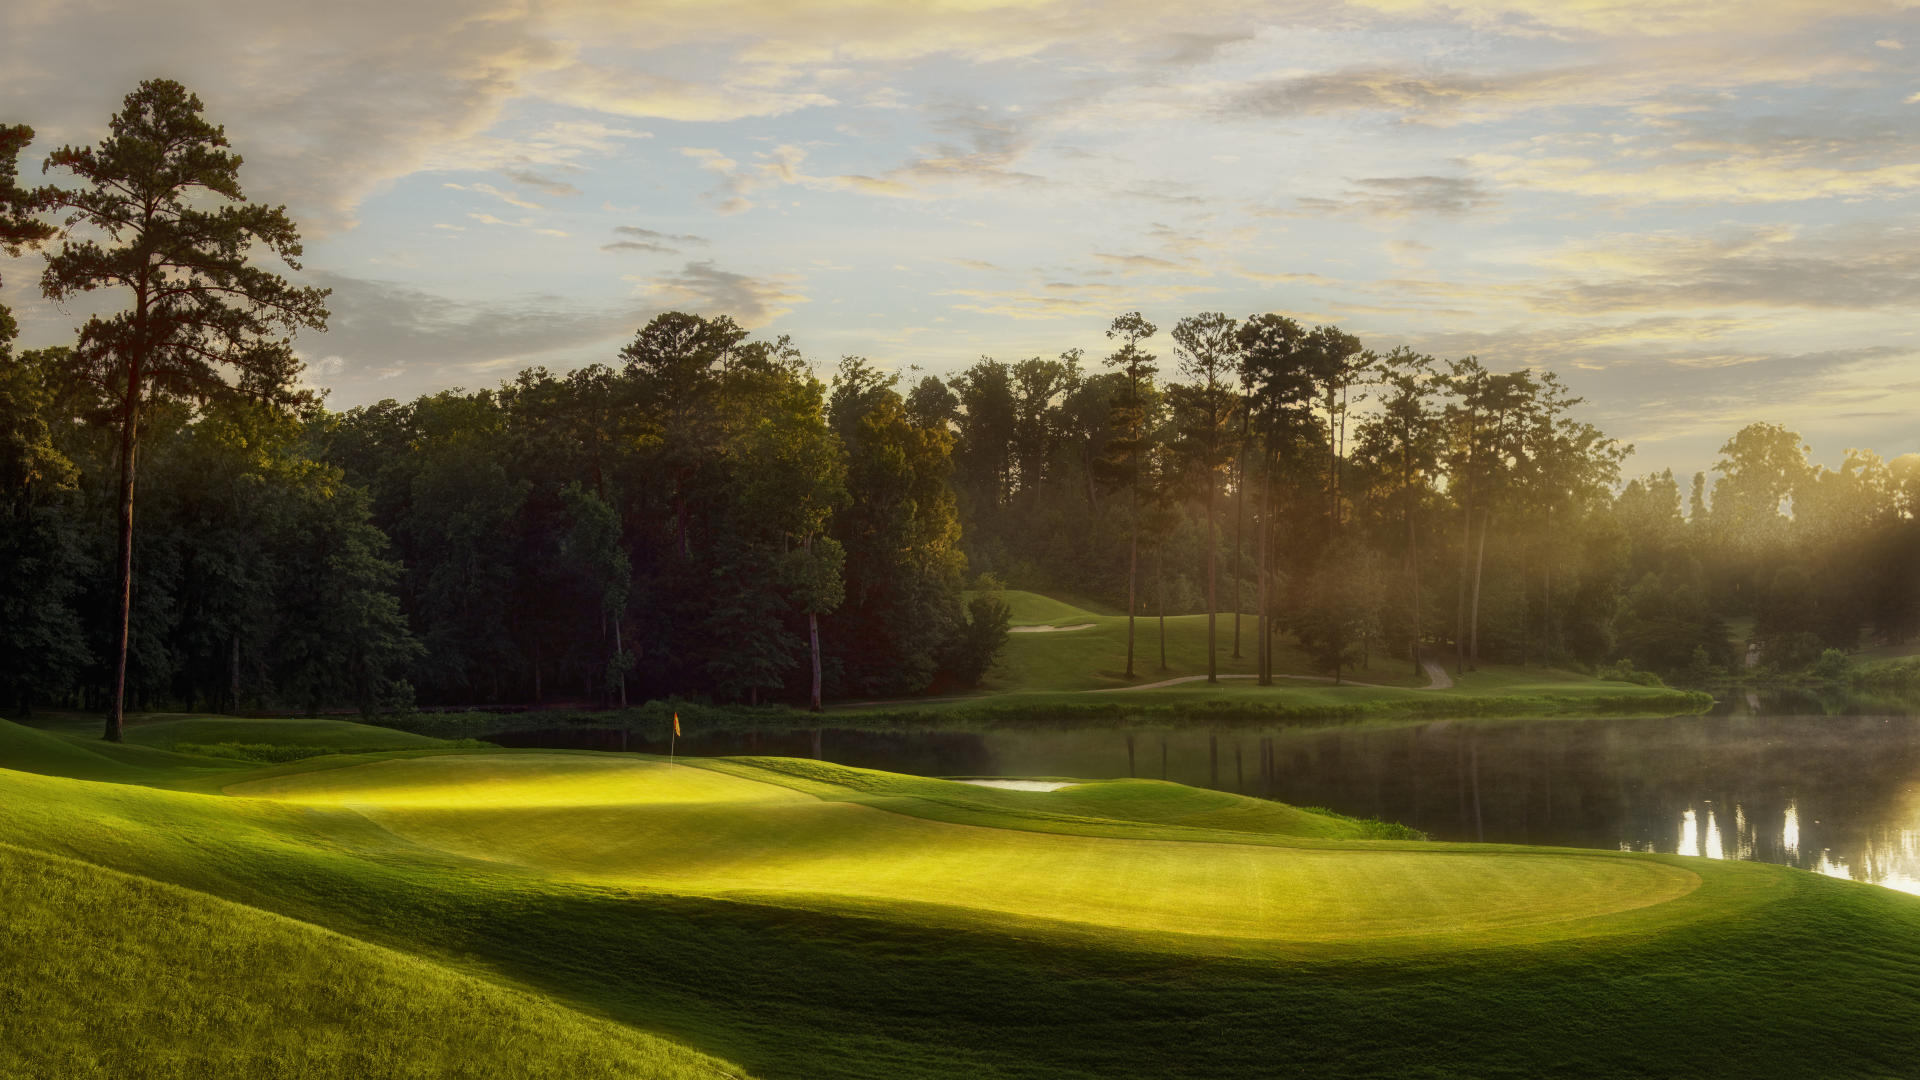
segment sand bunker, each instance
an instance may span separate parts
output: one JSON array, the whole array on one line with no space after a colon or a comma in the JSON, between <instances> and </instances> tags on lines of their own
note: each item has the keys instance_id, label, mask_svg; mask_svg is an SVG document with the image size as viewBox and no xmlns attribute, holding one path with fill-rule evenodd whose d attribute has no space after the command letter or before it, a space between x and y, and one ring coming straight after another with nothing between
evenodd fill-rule
<instances>
[{"instance_id":1,"label":"sand bunker","mask_svg":"<svg viewBox=\"0 0 1920 1080\"><path fill-rule=\"evenodd\" d=\"M966 779L958 782L976 786L1025 791L1054 791L1074 786L1073 782L1011 779Z\"/></svg>"}]
</instances>

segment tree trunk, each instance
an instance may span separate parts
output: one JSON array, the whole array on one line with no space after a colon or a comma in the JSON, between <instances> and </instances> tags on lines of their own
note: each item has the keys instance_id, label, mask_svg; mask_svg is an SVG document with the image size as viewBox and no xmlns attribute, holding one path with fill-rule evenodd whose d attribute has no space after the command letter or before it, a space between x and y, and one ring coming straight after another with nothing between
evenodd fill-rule
<instances>
[{"instance_id":1,"label":"tree trunk","mask_svg":"<svg viewBox=\"0 0 1920 1080\"><path fill-rule=\"evenodd\" d=\"M614 656L619 680L618 687L620 708L625 709L628 705L626 671L624 663L625 656L622 641L620 616L615 615L613 619L614 641Z\"/></svg>"},{"instance_id":2,"label":"tree trunk","mask_svg":"<svg viewBox=\"0 0 1920 1080\"><path fill-rule=\"evenodd\" d=\"M1207 477L1208 489L1207 493L1208 543L1206 562L1208 601L1208 681L1212 685L1218 682L1217 670L1216 622L1217 614L1216 569L1217 535L1214 505L1215 501L1214 482L1215 478L1210 467Z\"/></svg>"},{"instance_id":3,"label":"tree trunk","mask_svg":"<svg viewBox=\"0 0 1920 1080\"><path fill-rule=\"evenodd\" d=\"M1552 512L1550 504L1546 511L1545 545L1543 552L1543 605L1542 654L1543 666L1550 666L1553 661L1553 642L1551 610L1551 567L1552 555L1551 544Z\"/></svg>"},{"instance_id":4,"label":"tree trunk","mask_svg":"<svg viewBox=\"0 0 1920 1080\"><path fill-rule=\"evenodd\" d=\"M1469 665L1472 670L1476 670L1479 659L1478 642L1478 614L1486 540L1490 527L1491 514L1489 510L1483 512L1483 523L1474 567L1470 621L1470 629L1471 641L1469 655Z\"/></svg>"},{"instance_id":5,"label":"tree trunk","mask_svg":"<svg viewBox=\"0 0 1920 1080\"><path fill-rule=\"evenodd\" d=\"M1241 595L1239 591L1242 554L1242 535L1244 530L1245 472L1245 451L1243 446L1238 456L1235 498L1235 526L1231 572L1231 597L1233 613L1233 645L1232 658L1242 659L1241 634ZM1243 421L1243 442L1245 434Z\"/></svg>"},{"instance_id":6,"label":"tree trunk","mask_svg":"<svg viewBox=\"0 0 1920 1080\"><path fill-rule=\"evenodd\" d=\"M1468 432L1469 439L1467 472L1464 495L1462 502L1463 532L1460 572L1457 591L1456 624L1455 640L1456 648L1456 674L1464 674L1466 666L1468 565L1471 558L1471 526L1473 485L1472 460L1472 420L1470 416Z\"/></svg>"},{"instance_id":7,"label":"tree trunk","mask_svg":"<svg viewBox=\"0 0 1920 1080\"><path fill-rule=\"evenodd\" d=\"M1337 472L1338 452L1335 431L1335 410L1334 387L1329 383L1326 405L1329 423L1328 433L1329 439L1329 469L1327 493L1328 497L1327 538L1331 541L1337 517Z\"/></svg>"},{"instance_id":8,"label":"tree trunk","mask_svg":"<svg viewBox=\"0 0 1920 1080\"><path fill-rule=\"evenodd\" d=\"M808 620L811 654L811 682L810 709L815 712L822 711L822 673L817 614L809 610Z\"/></svg>"},{"instance_id":9,"label":"tree trunk","mask_svg":"<svg viewBox=\"0 0 1920 1080\"><path fill-rule=\"evenodd\" d=\"M240 641L238 633L231 636L229 673L230 715L239 715L240 693Z\"/></svg>"},{"instance_id":10,"label":"tree trunk","mask_svg":"<svg viewBox=\"0 0 1920 1080\"><path fill-rule=\"evenodd\" d=\"M1409 551L1409 566L1412 595L1412 625L1411 654L1414 676L1419 677L1424 671L1420 655L1421 633L1421 591L1417 539L1417 531L1412 513L1411 498L1412 487L1410 481L1406 486L1408 497L1406 511Z\"/></svg>"},{"instance_id":11,"label":"tree trunk","mask_svg":"<svg viewBox=\"0 0 1920 1080\"><path fill-rule=\"evenodd\" d=\"M140 409L140 362L136 357L130 360L127 391L121 409L120 485L117 578L118 617L115 626L115 673L113 694L103 736L108 741L119 742L123 739L125 694L130 630L134 499L136 468L137 431Z\"/></svg>"},{"instance_id":12,"label":"tree trunk","mask_svg":"<svg viewBox=\"0 0 1920 1080\"><path fill-rule=\"evenodd\" d=\"M1135 632L1138 530L1137 491L1130 486L1130 527L1127 617L1128 621L1125 678L1134 679Z\"/></svg>"},{"instance_id":13,"label":"tree trunk","mask_svg":"<svg viewBox=\"0 0 1920 1080\"><path fill-rule=\"evenodd\" d=\"M1159 669L1162 673L1168 670L1166 655L1166 635L1164 601L1164 550L1157 550L1155 556L1158 628L1159 634Z\"/></svg>"},{"instance_id":14,"label":"tree trunk","mask_svg":"<svg viewBox=\"0 0 1920 1080\"><path fill-rule=\"evenodd\" d=\"M1271 515L1271 460L1263 458L1263 493L1259 516L1257 543L1259 547L1258 564L1258 610L1256 620L1256 631L1259 636L1257 651L1258 685L1272 686L1272 669L1270 615L1270 541L1269 522Z\"/></svg>"},{"instance_id":15,"label":"tree trunk","mask_svg":"<svg viewBox=\"0 0 1920 1080\"><path fill-rule=\"evenodd\" d=\"M822 669L817 614L811 606L814 601L809 600L808 622L811 662L811 678L810 707L811 711L818 712L822 710ZM804 542L804 547L810 559L812 546L812 536L808 535Z\"/></svg>"}]
</instances>

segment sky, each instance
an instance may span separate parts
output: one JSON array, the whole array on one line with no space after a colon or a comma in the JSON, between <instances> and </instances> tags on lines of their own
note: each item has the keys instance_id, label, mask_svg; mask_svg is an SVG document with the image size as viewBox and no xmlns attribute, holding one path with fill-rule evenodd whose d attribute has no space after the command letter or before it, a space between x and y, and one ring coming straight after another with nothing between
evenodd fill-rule
<instances>
[{"instance_id":1,"label":"sky","mask_svg":"<svg viewBox=\"0 0 1920 1080\"><path fill-rule=\"evenodd\" d=\"M296 342L332 408L499 383L525 367L609 362L649 317L667 309L730 315L763 336L789 335L824 376L844 354L913 376L1078 349L1103 357L1110 319L1136 308L1162 327L1157 350L1170 367L1172 323L1197 311L1278 312L1347 329L1369 345L1554 370L1586 402L1579 414L1637 449L1628 471L1707 469L1731 432L1757 419L1790 425L1832 466L1850 446L1895 455L1920 449L1920 8L1886 0L1522 0L1286 2L1119 0L603 0L599 2L11 0L0 6L0 121L35 127L22 178L56 145L92 143L141 78L174 77L196 92L242 156L247 197L286 206L307 240L300 280L332 288L330 330ZM26 347L68 341L86 311L37 298L39 259L0 260L0 300L16 310Z\"/></svg>"}]
</instances>

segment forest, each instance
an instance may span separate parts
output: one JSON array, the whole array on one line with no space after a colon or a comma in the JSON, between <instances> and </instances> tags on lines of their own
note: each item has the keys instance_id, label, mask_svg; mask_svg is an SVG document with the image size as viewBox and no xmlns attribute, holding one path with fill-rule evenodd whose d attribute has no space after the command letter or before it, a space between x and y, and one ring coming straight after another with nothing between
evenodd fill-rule
<instances>
[{"instance_id":1,"label":"forest","mask_svg":"<svg viewBox=\"0 0 1920 1080\"><path fill-rule=\"evenodd\" d=\"M1329 672L1436 657L1463 671L1482 661L1649 673L1698 684L1755 670L1797 672L1834 651L1920 634L1920 455L1850 450L1838 470L1813 463L1799 434L1769 422L1730 431L1711 474L1622 476L1631 448L1581 419L1577 390L1546 370L1369 348L1353 334L1274 313L1185 315L1164 332L1137 311L1112 319L1104 356L1069 351L902 379L879 358L819 363L788 338L757 338L726 315L665 312L603 363L338 411L304 381L291 333L324 328L326 296L251 265L263 246L298 270L299 234L283 212L244 202L223 136L180 85L156 80L135 92L102 147L56 151L65 186L20 188L16 160L32 131L0 127L0 247L46 252L42 292L56 301L114 287L136 296L127 312L90 318L69 346L14 350L15 321L0 308L0 701L17 706L131 706L243 710L562 704L611 707L662 696L806 706L970 688L987 676L1009 625L1000 587L1060 594L1133 615L1212 613L1219 654L1262 656L1284 634ZM1143 623L1115 665L1144 677L1152 631ZM158 169L153 147L198 148Z\"/></svg>"}]
</instances>

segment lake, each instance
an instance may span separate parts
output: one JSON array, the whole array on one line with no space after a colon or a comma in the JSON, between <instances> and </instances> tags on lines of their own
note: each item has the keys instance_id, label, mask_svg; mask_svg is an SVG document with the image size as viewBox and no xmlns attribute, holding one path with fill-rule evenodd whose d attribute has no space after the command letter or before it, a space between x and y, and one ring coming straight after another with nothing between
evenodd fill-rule
<instances>
[{"instance_id":1,"label":"lake","mask_svg":"<svg viewBox=\"0 0 1920 1080\"><path fill-rule=\"evenodd\" d=\"M933 729L880 732L840 729L689 734L677 742L682 755L763 754L820 758L844 764L929 776L1000 777L1157 778L1412 825L1439 839L1620 849L1775 862L1920 894L1920 709L1910 705L1737 693L1706 716L1671 718L1568 718L1431 722L1415 726L1302 729L1113 727L967 731ZM495 739L505 745L667 752L666 742L619 730L523 731Z\"/></svg>"}]
</instances>

